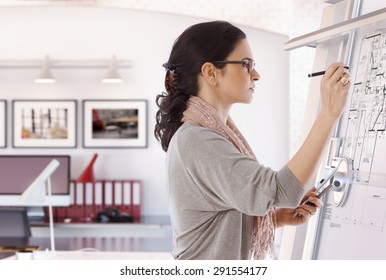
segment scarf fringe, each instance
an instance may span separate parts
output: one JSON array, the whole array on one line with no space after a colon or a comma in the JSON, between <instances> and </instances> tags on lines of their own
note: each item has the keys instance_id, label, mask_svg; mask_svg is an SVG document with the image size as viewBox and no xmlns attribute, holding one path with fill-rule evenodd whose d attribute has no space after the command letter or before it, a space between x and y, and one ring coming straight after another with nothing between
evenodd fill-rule
<instances>
[{"instance_id":1,"label":"scarf fringe","mask_svg":"<svg viewBox=\"0 0 386 280\"><path fill-rule=\"evenodd\" d=\"M253 233L251 253L252 259L257 260L264 260L268 255L272 257L274 252L275 230L275 223L274 221L275 217L274 210L271 210L266 216L262 217L256 217L256 222Z\"/></svg>"}]
</instances>

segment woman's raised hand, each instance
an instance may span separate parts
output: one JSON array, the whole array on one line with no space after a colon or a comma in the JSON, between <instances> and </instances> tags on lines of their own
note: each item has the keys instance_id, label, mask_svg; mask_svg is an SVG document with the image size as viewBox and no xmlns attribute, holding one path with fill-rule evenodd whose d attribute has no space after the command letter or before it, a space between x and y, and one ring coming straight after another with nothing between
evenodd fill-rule
<instances>
[{"instance_id":1,"label":"woman's raised hand","mask_svg":"<svg viewBox=\"0 0 386 280\"><path fill-rule=\"evenodd\" d=\"M322 103L321 114L325 114L326 116L337 120L340 116L346 103L348 92L350 85L350 74L348 70L344 68L345 64L338 62L330 65L327 69L321 81L321 87Z\"/></svg>"}]
</instances>

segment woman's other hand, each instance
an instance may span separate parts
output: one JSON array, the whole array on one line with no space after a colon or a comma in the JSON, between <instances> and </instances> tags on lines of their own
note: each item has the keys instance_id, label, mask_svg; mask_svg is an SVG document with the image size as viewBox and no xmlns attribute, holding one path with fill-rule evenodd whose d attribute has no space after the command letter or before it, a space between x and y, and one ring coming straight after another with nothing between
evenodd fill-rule
<instances>
[{"instance_id":1,"label":"woman's other hand","mask_svg":"<svg viewBox=\"0 0 386 280\"><path fill-rule=\"evenodd\" d=\"M306 193L302 200L300 204L297 208L280 208L275 210L276 218L276 227L279 227L287 225L298 225L307 222L311 216L315 214L318 209L323 205L323 202L317 197L316 188L314 187ZM307 200L309 203L305 203Z\"/></svg>"}]
</instances>

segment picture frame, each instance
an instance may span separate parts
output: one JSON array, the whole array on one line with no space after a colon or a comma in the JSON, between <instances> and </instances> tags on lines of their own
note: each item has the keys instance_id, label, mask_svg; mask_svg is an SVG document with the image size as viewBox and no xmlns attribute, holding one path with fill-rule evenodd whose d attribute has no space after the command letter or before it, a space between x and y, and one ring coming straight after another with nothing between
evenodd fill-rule
<instances>
[{"instance_id":1,"label":"picture frame","mask_svg":"<svg viewBox=\"0 0 386 280\"><path fill-rule=\"evenodd\" d=\"M0 100L0 148L5 148L7 145L7 101L5 100Z\"/></svg>"},{"instance_id":2,"label":"picture frame","mask_svg":"<svg viewBox=\"0 0 386 280\"><path fill-rule=\"evenodd\" d=\"M147 148L147 100L83 100L83 147L88 148Z\"/></svg>"},{"instance_id":3,"label":"picture frame","mask_svg":"<svg viewBox=\"0 0 386 280\"><path fill-rule=\"evenodd\" d=\"M77 100L56 100L13 100L12 109L12 118L13 130L12 135L14 148L73 148L77 146Z\"/></svg>"}]
</instances>

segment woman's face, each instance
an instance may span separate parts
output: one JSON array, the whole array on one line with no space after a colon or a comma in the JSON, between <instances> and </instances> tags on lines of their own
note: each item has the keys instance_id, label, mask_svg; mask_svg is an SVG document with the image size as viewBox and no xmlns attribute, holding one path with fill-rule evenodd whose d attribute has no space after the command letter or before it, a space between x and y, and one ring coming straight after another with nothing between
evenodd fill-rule
<instances>
[{"instance_id":1,"label":"woman's face","mask_svg":"<svg viewBox=\"0 0 386 280\"><path fill-rule=\"evenodd\" d=\"M219 92L218 96L224 104L229 105L236 103L249 103L252 101L254 92L255 82L261 78L257 71L253 67L249 73L247 65L243 64L227 64L224 68L218 70L222 72L219 77ZM242 39L236 46L233 52L227 57L226 61L235 61L254 60L248 43L246 39ZM254 63L253 61L249 63Z\"/></svg>"}]
</instances>

